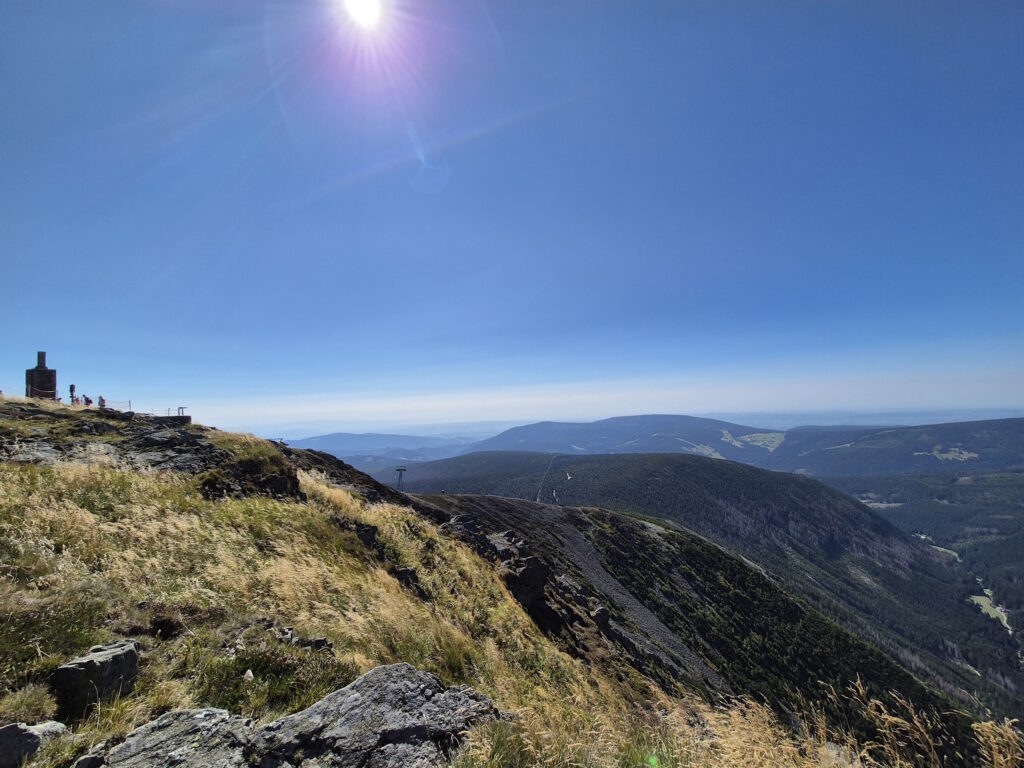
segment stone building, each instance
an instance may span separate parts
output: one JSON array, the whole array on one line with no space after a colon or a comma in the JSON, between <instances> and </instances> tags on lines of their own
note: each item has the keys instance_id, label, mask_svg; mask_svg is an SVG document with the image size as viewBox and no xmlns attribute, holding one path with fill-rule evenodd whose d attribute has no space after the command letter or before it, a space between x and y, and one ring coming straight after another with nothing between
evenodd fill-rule
<instances>
[{"instance_id":1,"label":"stone building","mask_svg":"<svg viewBox=\"0 0 1024 768\"><path fill-rule=\"evenodd\" d=\"M55 369L51 369L46 366L46 351L39 351L37 355L37 367L26 370L26 397L53 399L57 399L57 373Z\"/></svg>"}]
</instances>

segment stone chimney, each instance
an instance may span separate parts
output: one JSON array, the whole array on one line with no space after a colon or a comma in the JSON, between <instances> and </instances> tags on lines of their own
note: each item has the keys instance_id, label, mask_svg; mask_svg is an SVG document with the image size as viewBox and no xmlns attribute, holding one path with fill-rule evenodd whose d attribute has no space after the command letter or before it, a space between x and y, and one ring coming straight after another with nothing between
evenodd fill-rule
<instances>
[{"instance_id":1,"label":"stone chimney","mask_svg":"<svg viewBox=\"0 0 1024 768\"><path fill-rule=\"evenodd\" d=\"M26 397L46 399L57 399L57 371L46 367L46 351L38 351L37 356L37 367L26 370Z\"/></svg>"}]
</instances>

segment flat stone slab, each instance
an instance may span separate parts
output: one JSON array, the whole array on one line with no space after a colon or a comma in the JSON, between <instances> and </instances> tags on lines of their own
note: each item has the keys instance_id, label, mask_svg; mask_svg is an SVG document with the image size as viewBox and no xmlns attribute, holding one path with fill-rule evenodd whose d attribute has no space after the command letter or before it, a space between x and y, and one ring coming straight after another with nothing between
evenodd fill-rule
<instances>
[{"instance_id":1,"label":"flat stone slab","mask_svg":"<svg viewBox=\"0 0 1024 768\"><path fill-rule=\"evenodd\" d=\"M434 675L420 671L405 663L378 667L302 711L257 729L248 721L218 709L186 710L168 713L132 732L121 744L111 748L101 745L75 763L75 768L269 768L435 768L446 762L469 728L498 718L500 714L488 697L466 686L445 688Z\"/></svg>"},{"instance_id":2,"label":"flat stone slab","mask_svg":"<svg viewBox=\"0 0 1024 768\"><path fill-rule=\"evenodd\" d=\"M263 766L295 765L304 768L339 768L358 765L424 767L440 765L471 726L498 718L498 710L486 696L468 687L445 688L434 675L422 672L406 663L377 668L305 710L272 723L260 730L254 742L254 751L263 757ZM291 762L297 754L302 756L299 762Z\"/></svg>"},{"instance_id":3,"label":"flat stone slab","mask_svg":"<svg viewBox=\"0 0 1024 768\"><path fill-rule=\"evenodd\" d=\"M218 709L201 709L170 712L130 733L123 742L108 750L103 746L78 760L73 768L97 768L101 766L124 768L243 768L248 766L244 752L253 737L249 721Z\"/></svg>"},{"instance_id":4,"label":"flat stone slab","mask_svg":"<svg viewBox=\"0 0 1024 768\"><path fill-rule=\"evenodd\" d=\"M10 444L5 446L0 446L0 452L7 461L18 463L28 463L44 465L52 465L61 458L61 452L45 441L29 441Z\"/></svg>"}]
</instances>

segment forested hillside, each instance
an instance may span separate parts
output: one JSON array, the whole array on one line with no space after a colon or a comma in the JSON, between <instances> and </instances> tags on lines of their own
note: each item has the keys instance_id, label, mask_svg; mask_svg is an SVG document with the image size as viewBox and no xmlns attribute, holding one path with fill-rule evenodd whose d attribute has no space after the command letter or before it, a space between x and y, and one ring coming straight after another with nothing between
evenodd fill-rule
<instances>
[{"instance_id":1,"label":"forested hillside","mask_svg":"<svg viewBox=\"0 0 1024 768\"><path fill-rule=\"evenodd\" d=\"M1014 629L1024 627L1024 472L1012 471L981 473L961 471L936 475L904 475L825 479L827 483L861 499L889 521L911 534L923 537L931 544L948 552L981 580L976 594L983 595L984 588L993 591L995 603L1004 608L1007 622Z\"/></svg>"},{"instance_id":2,"label":"forested hillside","mask_svg":"<svg viewBox=\"0 0 1024 768\"><path fill-rule=\"evenodd\" d=\"M1019 643L968 601L978 590L974 578L956 561L893 526L866 506L812 479L693 456L639 455L569 456L515 453L481 453L409 467L406 486L414 492L483 493L576 506L597 506L644 517L666 520L709 538L757 564L782 584L840 622L889 650L920 674L930 676L954 697L966 691L997 711L1020 712L1024 682L1018 658Z\"/></svg>"}]
</instances>

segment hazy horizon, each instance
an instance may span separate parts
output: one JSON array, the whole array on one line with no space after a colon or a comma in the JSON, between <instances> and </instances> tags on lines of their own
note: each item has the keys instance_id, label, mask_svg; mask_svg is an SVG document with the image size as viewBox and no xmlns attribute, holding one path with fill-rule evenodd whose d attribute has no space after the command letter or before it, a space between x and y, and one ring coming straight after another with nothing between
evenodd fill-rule
<instances>
[{"instance_id":1,"label":"hazy horizon","mask_svg":"<svg viewBox=\"0 0 1024 768\"><path fill-rule=\"evenodd\" d=\"M461 423L388 423L384 424L319 421L281 425L241 424L218 425L222 428L251 432L271 439L298 440L332 434L373 435L385 434L401 437L421 437L459 439L474 441L493 436L511 428L546 421L587 423L607 418L647 415L680 415L719 420L749 426L780 430L806 426L917 426L941 423L964 422L1024 417L1024 409L976 409L926 410L904 409L891 411L803 411L657 414L621 413L596 419L559 419L467 422Z\"/></svg>"}]
</instances>

